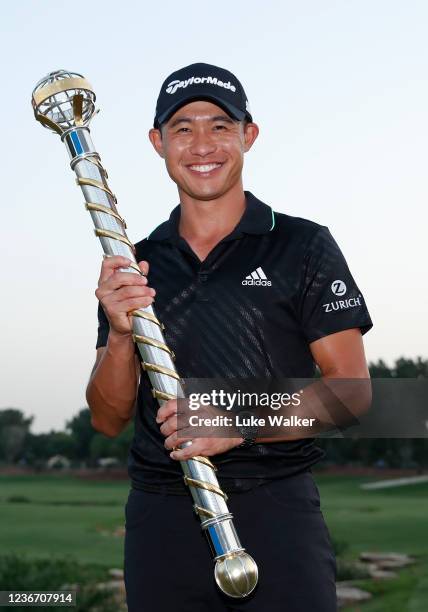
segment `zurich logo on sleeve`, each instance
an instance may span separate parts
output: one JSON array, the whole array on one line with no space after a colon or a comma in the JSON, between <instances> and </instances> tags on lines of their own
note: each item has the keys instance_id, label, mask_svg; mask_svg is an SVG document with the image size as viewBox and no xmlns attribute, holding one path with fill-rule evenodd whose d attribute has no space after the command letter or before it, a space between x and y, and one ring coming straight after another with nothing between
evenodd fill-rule
<instances>
[{"instance_id":1,"label":"zurich logo on sleeve","mask_svg":"<svg viewBox=\"0 0 428 612\"><path fill-rule=\"evenodd\" d=\"M361 306L361 294L359 294L358 297L346 298L348 299L334 301L321 305L326 313L342 310L346 310L350 308ZM339 297L341 297L345 295L347 291L347 287L344 281L338 279L333 281L330 288L333 294Z\"/></svg>"}]
</instances>

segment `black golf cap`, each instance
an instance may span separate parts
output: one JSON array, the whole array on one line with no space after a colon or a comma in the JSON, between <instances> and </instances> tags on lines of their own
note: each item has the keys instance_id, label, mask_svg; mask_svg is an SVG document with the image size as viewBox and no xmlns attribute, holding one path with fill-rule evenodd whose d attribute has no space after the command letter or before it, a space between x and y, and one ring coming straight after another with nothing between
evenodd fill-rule
<instances>
[{"instance_id":1,"label":"black golf cap","mask_svg":"<svg viewBox=\"0 0 428 612\"><path fill-rule=\"evenodd\" d=\"M180 69L169 75L162 85L157 101L154 127L159 128L161 124L168 120L180 107L190 102L198 100L208 100L223 108L231 117L239 121L245 118L252 121L247 98L242 85L233 73L225 69L205 63L195 63Z\"/></svg>"}]
</instances>

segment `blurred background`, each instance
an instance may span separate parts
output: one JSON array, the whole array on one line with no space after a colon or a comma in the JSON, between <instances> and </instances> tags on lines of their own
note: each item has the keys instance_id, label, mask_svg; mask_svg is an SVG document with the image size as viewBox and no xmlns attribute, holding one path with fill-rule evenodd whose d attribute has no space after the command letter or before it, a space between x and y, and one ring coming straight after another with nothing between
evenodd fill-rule
<instances>
[{"instance_id":1,"label":"blurred background","mask_svg":"<svg viewBox=\"0 0 428 612\"><path fill-rule=\"evenodd\" d=\"M3 57L2 134L2 277L0 369L0 589L58 588L62 584L81 584L80 610L114 607L109 590L122 602L123 507L128 489L125 466L132 427L113 441L91 430L84 392L94 360L97 325L95 292L102 256L60 138L40 128L32 114L29 97L36 82L52 70L63 68L82 73L93 84L101 111L92 124L92 138L100 153L133 243L148 235L178 202L176 190L147 138L160 85L169 72L198 60L229 68L244 84L261 135L246 159L244 186L278 211L310 219L330 227L365 298L375 326L363 339L373 377L427 377L428 357L426 260L424 247L427 218L426 152L428 87L426 77L428 4L422 0L405 3L392 0L303 1L224 2L207 5L191 0L181 5L168 0L159 5L125 0L119 4L96 0L76 8L61 0L2 4L0 11L0 49ZM423 611L428 600L427 447L425 438L413 440L324 440L327 456L317 473L324 513L336 547L343 601L350 610Z\"/></svg>"}]
</instances>

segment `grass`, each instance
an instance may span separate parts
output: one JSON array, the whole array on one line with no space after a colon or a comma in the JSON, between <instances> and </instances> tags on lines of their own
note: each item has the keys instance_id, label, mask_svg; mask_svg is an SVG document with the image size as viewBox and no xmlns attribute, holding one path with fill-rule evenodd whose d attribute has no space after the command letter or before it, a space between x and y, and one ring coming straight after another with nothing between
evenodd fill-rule
<instances>
[{"instance_id":1,"label":"grass","mask_svg":"<svg viewBox=\"0 0 428 612\"><path fill-rule=\"evenodd\" d=\"M106 577L104 572L98 567L85 564L79 564L63 560L31 559L15 555L0 556L0 591L13 590L17 591L60 590L77 590L75 612L88 612L98 610L105 612L118 612L118 605L111 590L106 589L102 590L96 588L97 583L105 581ZM52 612L64 610L62 606L48 606Z\"/></svg>"},{"instance_id":2,"label":"grass","mask_svg":"<svg viewBox=\"0 0 428 612\"><path fill-rule=\"evenodd\" d=\"M68 558L81 562L97 564L104 567L122 567L123 538L112 534L124 524L124 507L129 487L127 482L86 481L71 477L55 476L0 476L0 538L2 554L11 553L23 554L35 557L49 557ZM7 500L24 497L28 502L12 502Z\"/></svg>"},{"instance_id":3,"label":"grass","mask_svg":"<svg viewBox=\"0 0 428 612\"><path fill-rule=\"evenodd\" d=\"M426 612L428 606L428 483L370 491L361 490L359 485L374 479L358 477L344 477L315 475L320 490L323 512L331 534L335 540L349 543L349 547L344 553L346 557L355 559L362 551L391 552L407 553L417 558L416 564L398 572L397 579L377 581L359 581L355 584L373 593L373 599L361 605L345 608L350 612Z\"/></svg>"},{"instance_id":4,"label":"grass","mask_svg":"<svg viewBox=\"0 0 428 612\"><path fill-rule=\"evenodd\" d=\"M366 550L391 551L413 554L428 554L428 483L402 486L391 489L383 489L372 491L361 490L359 485L374 479L359 477L315 476L320 490L323 512L328 525L335 538L349 542L352 553L356 554Z\"/></svg>"},{"instance_id":5,"label":"grass","mask_svg":"<svg viewBox=\"0 0 428 612\"><path fill-rule=\"evenodd\" d=\"M119 481L87 481L62 475L40 476L0 476L0 533L1 555L12 553L30 558L68 559L104 568L123 567L123 538L114 535L114 531L124 524L124 506L129 488L128 482ZM322 509L332 537L349 545L343 554L347 559L355 559L361 551L391 551L408 553L417 557L417 564L399 572L398 578L386 581L358 581L359 585L375 594L373 600L358 607L346 608L351 612L426 612L428 597L428 483L371 491L360 490L359 485L374 479L359 477L335 476L314 474L321 493Z\"/></svg>"}]
</instances>

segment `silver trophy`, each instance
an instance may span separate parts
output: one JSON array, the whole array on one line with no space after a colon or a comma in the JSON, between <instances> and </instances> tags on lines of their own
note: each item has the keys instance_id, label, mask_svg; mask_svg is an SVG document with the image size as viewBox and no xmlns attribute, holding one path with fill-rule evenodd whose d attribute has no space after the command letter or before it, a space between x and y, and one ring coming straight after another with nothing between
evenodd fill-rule
<instances>
[{"instance_id":1,"label":"silver trophy","mask_svg":"<svg viewBox=\"0 0 428 612\"><path fill-rule=\"evenodd\" d=\"M83 193L86 209L90 212L95 228L95 234L100 240L105 256L123 255L132 261L130 267L122 270L133 274L142 274L136 262L133 245L126 236L124 219L118 214L116 198L107 183L107 174L93 145L88 126L95 112L95 94L92 87L82 75L62 70L58 70L49 74L38 82L33 91L32 102L36 120L45 127L59 134L67 149L71 160L70 164L77 176L76 181ZM255 589L258 578L257 564L241 545L226 503L227 497L220 487L215 474L216 469L207 457L198 456L180 463L184 474L184 481L189 488L194 502L194 509L200 519L202 528L206 533L215 561L215 580L220 589L229 596L239 599L248 595ZM170 399L185 398L182 383L174 365L174 354L166 344L162 332L163 327L152 306L132 311L133 321L133 337L138 347L142 360L142 367L148 374L152 387L153 394L160 404ZM189 440L180 447L191 445Z\"/></svg>"}]
</instances>

